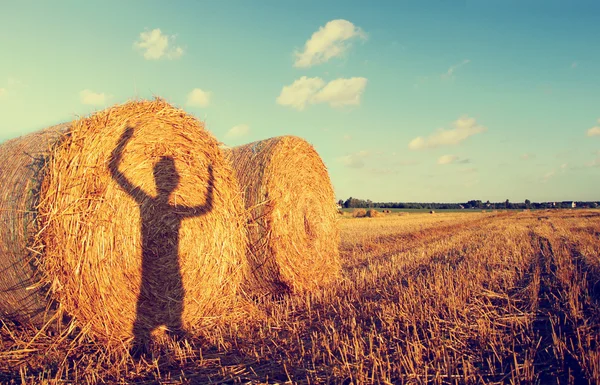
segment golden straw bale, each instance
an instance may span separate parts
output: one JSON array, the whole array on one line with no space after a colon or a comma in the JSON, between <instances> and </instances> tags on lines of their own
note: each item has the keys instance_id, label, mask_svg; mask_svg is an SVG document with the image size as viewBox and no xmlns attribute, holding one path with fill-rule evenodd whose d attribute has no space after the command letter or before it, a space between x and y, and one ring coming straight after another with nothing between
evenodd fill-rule
<instances>
[{"instance_id":1,"label":"golden straw bale","mask_svg":"<svg viewBox=\"0 0 600 385\"><path fill-rule=\"evenodd\" d=\"M356 218L359 218L364 217L367 215L367 211L364 209L354 209L352 213L352 216Z\"/></svg>"},{"instance_id":2,"label":"golden straw bale","mask_svg":"<svg viewBox=\"0 0 600 385\"><path fill-rule=\"evenodd\" d=\"M366 217L370 217L371 218L384 216L384 214L378 211L373 209L369 209L366 213Z\"/></svg>"},{"instance_id":3,"label":"golden straw bale","mask_svg":"<svg viewBox=\"0 0 600 385\"><path fill-rule=\"evenodd\" d=\"M216 140L199 121L160 99L152 101L136 101L113 107L72 123L69 131L51 151L42 177L39 210L41 228L38 238L44 246L43 254L37 260L40 284L45 284L61 312L70 315L84 332L106 340L135 338L140 341L148 339L153 332L165 329L179 335L194 332L205 320L216 319L225 313L235 313L238 287L244 273L246 237L243 202L231 167L221 154Z\"/></svg>"},{"instance_id":4,"label":"golden straw bale","mask_svg":"<svg viewBox=\"0 0 600 385\"><path fill-rule=\"evenodd\" d=\"M51 148L61 137L68 128L69 124L61 124L44 130L5 142L0 147L0 217L0 317L4 317L20 323L33 323L41 326L51 314L50 303L46 297L46 291L41 282L38 266L38 255L41 251L39 245L34 246L36 234L39 228L36 208L39 202L39 194L42 179L41 174Z\"/></svg>"},{"instance_id":5,"label":"golden straw bale","mask_svg":"<svg viewBox=\"0 0 600 385\"><path fill-rule=\"evenodd\" d=\"M292 136L281 136L224 150L230 158L245 197L245 202L250 218L248 223L249 239L248 257L250 265L247 283L249 291L255 294L297 292L309 291L327 284L338 277L340 273L339 246L339 231L337 227L337 210L334 201L334 193L326 167L313 147L303 139Z\"/></svg>"}]
</instances>

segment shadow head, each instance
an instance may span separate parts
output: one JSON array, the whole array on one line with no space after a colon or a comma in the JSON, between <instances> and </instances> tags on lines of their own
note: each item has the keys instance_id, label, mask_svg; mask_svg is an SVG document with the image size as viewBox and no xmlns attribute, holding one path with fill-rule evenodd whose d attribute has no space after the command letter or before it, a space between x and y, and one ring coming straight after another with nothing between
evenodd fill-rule
<instances>
[{"instance_id":1,"label":"shadow head","mask_svg":"<svg viewBox=\"0 0 600 385\"><path fill-rule=\"evenodd\" d=\"M179 185L180 177L176 169L174 159L168 156L163 156L155 165L153 171L156 188L159 196L167 199L170 195Z\"/></svg>"}]
</instances>

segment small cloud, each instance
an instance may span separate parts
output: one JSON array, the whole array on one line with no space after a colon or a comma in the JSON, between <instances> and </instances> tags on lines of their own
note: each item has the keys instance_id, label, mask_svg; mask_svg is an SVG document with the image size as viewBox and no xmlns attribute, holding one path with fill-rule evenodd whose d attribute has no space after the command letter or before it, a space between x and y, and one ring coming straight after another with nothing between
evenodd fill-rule
<instances>
[{"instance_id":1,"label":"small cloud","mask_svg":"<svg viewBox=\"0 0 600 385\"><path fill-rule=\"evenodd\" d=\"M177 59L183 55L183 48L179 46L172 48L173 43L175 39L175 36L164 35L160 29L156 28L151 31L147 31L140 33L140 40L134 43L134 47L144 51L144 58L148 60L157 60L162 58L173 59Z\"/></svg>"},{"instance_id":2,"label":"small cloud","mask_svg":"<svg viewBox=\"0 0 600 385\"><path fill-rule=\"evenodd\" d=\"M571 68L573 69L578 67L578 63L579 62L575 61L571 63Z\"/></svg>"},{"instance_id":3,"label":"small cloud","mask_svg":"<svg viewBox=\"0 0 600 385\"><path fill-rule=\"evenodd\" d=\"M542 177L542 182L544 183L548 182L548 180L555 176L556 173L555 170L552 170L548 172Z\"/></svg>"},{"instance_id":4,"label":"small cloud","mask_svg":"<svg viewBox=\"0 0 600 385\"><path fill-rule=\"evenodd\" d=\"M527 160L536 158L535 157L535 154L527 153L524 154L520 156L522 157L519 157L523 160Z\"/></svg>"},{"instance_id":5,"label":"small cloud","mask_svg":"<svg viewBox=\"0 0 600 385\"><path fill-rule=\"evenodd\" d=\"M439 158L438 159L437 164L441 165L445 165L453 163L457 161L458 160L458 156L452 155L444 155Z\"/></svg>"},{"instance_id":6,"label":"small cloud","mask_svg":"<svg viewBox=\"0 0 600 385\"><path fill-rule=\"evenodd\" d=\"M336 159L345 166L351 168L360 168L364 167L365 163L364 164L364 159L369 156L369 151L363 150L356 153L347 155Z\"/></svg>"},{"instance_id":7,"label":"small cloud","mask_svg":"<svg viewBox=\"0 0 600 385\"><path fill-rule=\"evenodd\" d=\"M453 122L455 128L451 129L439 129L435 132L427 137L418 137L412 140L409 144L409 149L414 150L419 150L439 147L442 146L458 145L459 144L471 136L487 131L486 127L477 124L476 120L467 116L464 116Z\"/></svg>"},{"instance_id":8,"label":"small cloud","mask_svg":"<svg viewBox=\"0 0 600 385\"><path fill-rule=\"evenodd\" d=\"M471 62L470 61L469 59L466 59L461 62L451 66L447 71L447 72L441 75L442 79L450 79L454 77L454 72L465 65Z\"/></svg>"},{"instance_id":9,"label":"small cloud","mask_svg":"<svg viewBox=\"0 0 600 385\"><path fill-rule=\"evenodd\" d=\"M589 137L596 136L600 136L600 126L595 126L589 129L588 128L586 135ZM600 125L600 119L599 117L598 122Z\"/></svg>"},{"instance_id":10,"label":"small cloud","mask_svg":"<svg viewBox=\"0 0 600 385\"><path fill-rule=\"evenodd\" d=\"M455 155L444 155L437 159L437 164L441 165L456 164L467 164L471 162L470 159L462 159Z\"/></svg>"},{"instance_id":11,"label":"small cloud","mask_svg":"<svg viewBox=\"0 0 600 385\"><path fill-rule=\"evenodd\" d=\"M350 47L349 41L354 38L366 39L366 34L352 23L346 20L339 19L330 21L323 27L320 27L318 31L314 32L310 39L306 43L302 52L295 51L296 60L293 67L302 68L306 68L326 62L332 58L343 55Z\"/></svg>"},{"instance_id":12,"label":"small cloud","mask_svg":"<svg viewBox=\"0 0 600 385\"><path fill-rule=\"evenodd\" d=\"M352 138L352 136L347 134L345 134L344 136L343 134L343 139L346 141L350 141Z\"/></svg>"},{"instance_id":13,"label":"small cloud","mask_svg":"<svg viewBox=\"0 0 600 385\"><path fill-rule=\"evenodd\" d=\"M324 80L318 77L310 78L304 76L294 82L288 86L284 86L280 94L276 100L277 104L294 108L300 111L304 110L307 104L328 103L332 108L341 107L347 105L359 105L361 96L365 89L367 83L367 79L358 77L344 79L344 78L335 79L326 84Z\"/></svg>"},{"instance_id":14,"label":"small cloud","mask_svg":"<svg viewBox=\"0 0 600 385\"><path fill-rule=\"evenodd\" d=\"M600 150L593 153L596 155L596 158L590 162L585 165L588 167L600 167Z\"/></svg>"},{"instance_id":15,"label":"small cloud","mask_svg":"<svg viewBox=\"0 0 600 385\"><path fill-rule=\"evenodd\" d=\"M233 127L229 130L227 132L225 135L226 138L231 139L236 139L247 135L250 131L250 129L248 125L244 124L240 124Z\"/></svg>"},{"instance_id":16,"label":"small cloud","mask_svg":"<svg viewBox=\"0 0 600 385\"><path fill-rule=\"evenodd\" d=\"M199 88L195 88L188 94L187 99L186 105L192 107L207 107L210 103L211 93L207 91L203 91L203 90Z\"/></svg>"},{"instance_id":17,"label":"small cloud","mask_svg":"<svg viewBox=\"0 0 600 385\"><path fill-rule=\"evenodd\" d=\"M107 104L107 100L111 97L104 93L97 93L87 89L80 92L80 98L82 103L86 105L102 106Z\"/></svg>"},{"instance_id":18,"label":"small cloud","mask_svg":"<svg viewBox=\"0 0 600 385\"><path fill-rule=\"evenodd\" d=\"M7 91L5 88L0 88L0 98L4 97L6 95Z\"/></svg>"}]
</instances>

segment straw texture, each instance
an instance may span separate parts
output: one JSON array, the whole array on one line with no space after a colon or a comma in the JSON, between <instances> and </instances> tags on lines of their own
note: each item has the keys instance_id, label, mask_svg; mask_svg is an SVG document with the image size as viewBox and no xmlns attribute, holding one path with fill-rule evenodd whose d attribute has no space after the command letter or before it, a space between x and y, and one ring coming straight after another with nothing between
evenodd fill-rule
<instances>
[{"instance_id":1,"label":"straw texture","mask_svg":"<svg viewBox=\"0 0 600 385\"><path fill-rule=\"evenodd\" d=\"M250 217L248 224L249 241L248 256L250 271L246 282L252 292L278 294L288 292L303 292L313 290L324 285L337 278L340 272L339 239L334 194L325 165L313 147L303 139L292 136L281 136L224 150L228 155L236 172Z\"/></svg>"},{"instance_id":2,"label":"straw texture","mask_svg":"<svg viewBox=\"0 0 600 385\"><path fill-rule=\"evenodd\" d=\"M42 170L52 147L68 128L68 124L61 124L36 133L11 140L0 145L0 219L0 316L22 323L42 324L46 319L50 305L45 288L41 285L37 265L40 248L34 246L38 225L36 209L39 199Z\"/></svg>"}]
</instances>

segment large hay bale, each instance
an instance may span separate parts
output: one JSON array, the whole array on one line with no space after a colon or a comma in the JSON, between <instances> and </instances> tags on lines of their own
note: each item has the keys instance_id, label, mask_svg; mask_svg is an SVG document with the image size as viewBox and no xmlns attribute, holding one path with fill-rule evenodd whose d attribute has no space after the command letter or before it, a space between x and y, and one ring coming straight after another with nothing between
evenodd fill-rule
<instances>
[{"instance_id":1,"label":"large hay bale","mask_svg":"<svg viewBox=\"0 0 600 385\"><path fill-rule=\"evenodd\" d=\"M336 208L333 189L324 163L311 145L301 138L290 136L281 136L224 150L230 158L245 197L245 202L250 218L248 223L249 239L248 257L250 265L247 283L250 292L278 294L288 292L300 292L309 291L325 285L339 276L340 271L339 248L339 231L337 227Z\"/></svg>"},{"instance_id":2,"label":"large hay bale","mask_svg":"<svg viewBox=\"0 0 600 385\"><path fill-rule=\"evenodd\" d=\"M244 270L246 235L244 228L243 205L233 171L220 152L218 143L199 121L158 98L154 101L130 102L73 122L69 131L50 152L43 177L39 210L41 221L40 239L44 246L44 253L37 261L42 275L38 278L49 287L49 293L61 310L73 317L84 331L106 339L135 337L140 340L148 339L151 332L162 327L177 333L192 332L206 320L231 311Z\"/></svg>"}]
</instances>

